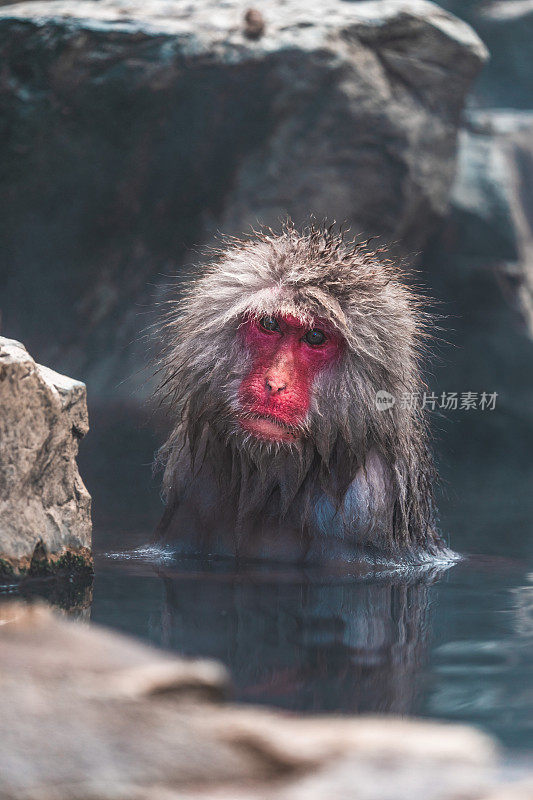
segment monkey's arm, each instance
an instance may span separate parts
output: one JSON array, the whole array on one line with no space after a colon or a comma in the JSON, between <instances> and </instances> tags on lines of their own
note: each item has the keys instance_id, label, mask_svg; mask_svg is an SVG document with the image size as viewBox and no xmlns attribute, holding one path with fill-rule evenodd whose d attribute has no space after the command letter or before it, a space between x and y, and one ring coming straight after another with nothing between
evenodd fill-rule
<instances>
[{"instance_id":1,"label":"monkey's arm","mask_svg":"<svg viewBox=\"0 0 533 800\"><path fill-rule=\"evenodd\" d=\"M317 498L313 516L315 541L313 551L319 551L325 556L340 548L348 559L375 557L381 550L386 551L392 532L395 499L390 472L384 461L375 449L371 449L367 455L364 465L360 467L346 492L342 506L339 510L328 496L322 495Z\"/></svg>"}]
</instances>

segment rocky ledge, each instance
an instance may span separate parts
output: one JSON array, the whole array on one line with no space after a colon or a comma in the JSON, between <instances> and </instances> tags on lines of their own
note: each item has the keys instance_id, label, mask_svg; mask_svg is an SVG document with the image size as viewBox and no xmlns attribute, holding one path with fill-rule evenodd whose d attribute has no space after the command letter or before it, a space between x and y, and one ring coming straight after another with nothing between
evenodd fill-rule
<instances>
[{"instance_id":1,"label":"rocky ledge","mask_svg":"<svg viewBox=\"0 0 533 800\"><path fill-rule=\"evenodd\" d=\"M91 537L90 496L79 475L76 460L79 440L88 432L88 420L85 385L37 364L19 342L0 337L0 574L27 574L38 575L64 570L91 569Z\"/></svg>"},{"instance_id":2,"label":"rocky ledge","mask_svg":"<svg viewBox=\"0 0 533 800\"><path fill-rule=\"evenodd\" d=\"M0 104L5 124L0 130L0 165L4 190L0 200L0 232L8 258L0 272L4 324L44 360L71 374L81 374L91 386L93 400L131 396L132 383L147 384L138 366L146 362L146 345L135 344L150 321L145 311L168 290L168 274L187 272L200 246L211 244L216 230L239 234L258 222L278 226L280 216L290 214L299 225L313 215L350 223L353 232L401 243L408 251L419 251L445 210L454 173L457 128L466 93L486 57L486 49L470 27L433 4L422 0L347 2L340 0L262 0L253 15L240 0L84 0L39 0L0 7L0 48L3 53Z\"/></svg>"},{"instance_id":3,"label":"rocky ledge","mask_svg":"<svg viewBox=\"0 0 533 800\"><path fill-rule=\"evenodd\" d=\"M0 605L0 742L0 794L4 800L167 800L320 800L331 797L351 800L409 800L415 796L430 800L507 800L528 798L528 786L498 785L497 748L488 737L468 727L387 717L359 718L307 717L226 703L229 681L224 669L214 662L183 660L147 647L118 634L66 620L41 606Z\"/></svg>"}]
</instances>

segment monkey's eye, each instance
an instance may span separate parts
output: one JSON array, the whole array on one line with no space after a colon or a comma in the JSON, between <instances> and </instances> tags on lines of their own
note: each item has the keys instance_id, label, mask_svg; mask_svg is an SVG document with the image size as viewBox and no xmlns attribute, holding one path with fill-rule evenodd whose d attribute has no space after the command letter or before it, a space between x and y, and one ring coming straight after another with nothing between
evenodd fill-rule
<instances>
[{"instance_id":1,"label":"monkey's eye","mask_svg":"<svg viewBox=\"0 0 533 800\"><path fill-rule=\"evenodd\" d=\"M319 329L311 329L304 335L303 340L308 344L314 346L318 346L322 344L326 341L326 337L323 331Z\"/></svg>"},{"instance_id":2,"label":"monkey's eye","mask_svg":"<svg viewBox=\"0 0 533 800\"><path fill-rule=\"evenodd\" d=\"M274 317L268 316L260 318L259 322L260 326L265 330L271 332L282 332L277 321Z\"/></svg>"}]
</instances>

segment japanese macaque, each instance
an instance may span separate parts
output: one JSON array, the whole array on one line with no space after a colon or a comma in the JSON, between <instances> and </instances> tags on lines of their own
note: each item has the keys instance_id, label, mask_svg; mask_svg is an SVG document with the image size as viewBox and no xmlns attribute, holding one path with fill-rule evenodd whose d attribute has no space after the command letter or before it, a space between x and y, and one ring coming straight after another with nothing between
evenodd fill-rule
<instances>
[{"instance_id":1,"label":"japanese macaque","mask_svg":"<svg viewBox=\"0 0 533 800\"><path fill-rule=\"evenodd\" d=\"M227 239L203 274L171 306L162 328L168 343L160 365L160 394L175 425L159 456L164 465L164 491L167 507L156 534L158 542L181 553L310 563L334 560L417 564L452 556L435 529L432 487L434 472L427 444L426 425L419 404L399 401L423 388L419 368L419 357L425 328L420 299L404 283L399 267L359 242L350 242L336 229L312 226L301 234L288 222L279 236L268 230L243 240ZM381 390L398 400L384 409L375 398Z\"/></svg>"}]
</instances>

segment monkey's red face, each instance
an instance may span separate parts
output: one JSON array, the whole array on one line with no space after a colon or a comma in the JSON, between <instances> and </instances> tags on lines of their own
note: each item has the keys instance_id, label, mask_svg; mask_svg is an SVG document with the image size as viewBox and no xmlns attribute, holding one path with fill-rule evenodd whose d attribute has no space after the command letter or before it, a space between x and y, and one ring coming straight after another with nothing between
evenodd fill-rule
<instances>
[{"instance_id":1,"label":"monkey's red face","mask_svg":"<svg viewBox=\"0 0 533 800\"><path fill-rule=\"evenodd\" d=\"M305 325L294 317L277 315L247 320L241 330L252 359L251 369L240 385L239 398L243 414L239 420L243 429L259 438L270 441L294 441L300 437L300 427L305 421L310 408L313 385L316 378L339 358L342 351L342 338L320 319L314 320L312 325Z\"/></svg>"}]
</instances>

